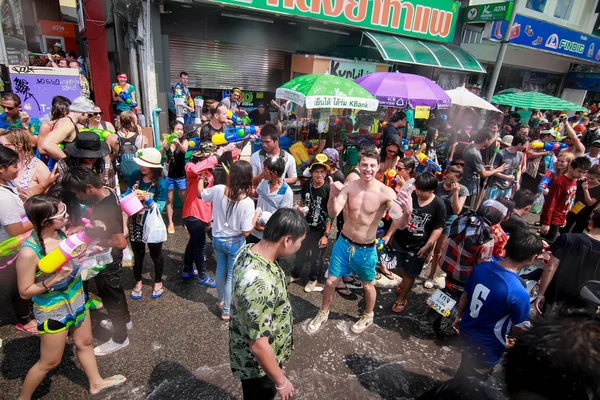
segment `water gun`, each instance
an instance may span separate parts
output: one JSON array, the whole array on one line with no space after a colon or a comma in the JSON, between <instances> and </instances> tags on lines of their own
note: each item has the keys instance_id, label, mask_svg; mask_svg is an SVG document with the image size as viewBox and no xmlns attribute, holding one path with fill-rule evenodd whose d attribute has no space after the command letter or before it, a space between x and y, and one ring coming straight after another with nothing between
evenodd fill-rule
<instances>
[{"instance_id":1,"label":"water gun","mask_svg":"<svg viewBox=\"0 0 600 400\"><path fill-rule=\"evenodd\" d=\"M29 232L10 238L0 243L0 257L4 257L10 255L19 250L19 249L26 239L31 235L31 230Z\"/></svg>"},{"instance_id":2,"label":"water gun","mask_svg":"<svg viewBox=\"0 0 600 400\"><path fill-rule=\"evenodd\" d=\"M417 157L419 161L422 165L427 167L427 170L432 169L437 173L441 173L442 170L440 166L428 157L428 156L421 152L421 153L417 154Z\"/></svg>"},{"instance_id":3,"label":"water gun","mask_svg":"<svg viewBox=\"0 0 600 400\"><path fill-rule=\"evenodd\" d=\"M382 238L377 238L375 246L378 253L382 252L383 251L385 247L385 243Z\"/></svg>"},{"instance_id":4,"label":"water gun","mask_svg":"<svg viewBox=\"0 0 600 400\"><path fill-rule=\"evenodd\" d=\"M129 106L133 108L138 107L138 103L134 102L131 96L128 92L123 91L123 90L119 85L115 85L114 89L113 89L116 94Z\"/></svg>"},{"instance_id":5,"label":"water gun","mask_svg":"<svg viewBox=\"0 0 600 400\"><path fill-rule=\"evenodd\" d=\"M72 235L68 237L59 243L58 247L49 253L39 261L38 266L43 273L52 273L58 270L75 258L76 258L83 254L87 248L95 242L103 231L103 229L99 227L90 226L87 220L88 224L85 230Z\"/></svg>"},{"instance_id":6,"label":"water gun","mask_svg":"<svg viewBox=\"0 0 600 400\"><path fill-rule=\"evenodd\" d=\"M234 113L230 110L228 110L227 113L227 118L232 121L233 121L234 124L239 125L244 125L245 123L244 119L243 119L236 114Z\"/></svg>"},{"instance_id":7,"label":"water gun","mask_svg":"<svg viewBox=\"0 0 600 400\"><path fill-rule=\"evenodd\" d=\"M537 150L542 149L545 151L559 151L568 147L566 144L558 142L550 142L534 141L530 144L532 149L536 149Z\"/></svg>"},{"instance_id":8,"label":"water gun","mask_svg":"<svg viewBox=\"0 0 600 400\"><path fill-rule=\"evenodd\" d=\"M223 133L216 134L212 136L212 140L213 144L218 145L223 145L244 140L248 138L248 136L258 134L255 126L252 125L247 127L241 127L229 128Z\"/></svg>"},{"instance_id":9,"label":"water gun","mask_svg":"<svg viewBox=\"0 0 600 400\"><path fill-rule=\"evenodd\" d=\"M553 170L549 170L551 171L547 171L543 177L538 185L537 190L539 194L549 187L550 183L551 183L555 173Z\"/></svg>"},{"instance_id":10,"label":"water gun","mask_svg":"<svg viewBox=\"0 0 600 400\"><path fill-rule=\"evenodd\" d=\"M200 143L200 139L198 138L191 138L189 139L188 140L188 150L189 150L193 151L197 149Z\"/></svg>"},{"instance_id":11,"label":"water gun","mask_svg":"<svg viewBox=\"0 0 600 400\"><path fill-rule=\"evenodd\" d=\"M80 131L79 132L87 131L92 132L98 135L101 141L105 141L111 134L115 133L111 131L98 128L82 128L78 130Z\"/></svg>"},{"instance_id":12,"label":"water gun","mask_svg":"<svg viewBox=\"0 0 600 400\"><path fill-rule=\"evenodd\" d=\"M389 187L394 187L397 181L396 177L398 172L394 169L388 169L383 175L381 179L382 179L382 183Z\"/></svg>"},{"instance_id":13,"label":"water gun","mask_svg":"<svg viewBox=\"0 0 600 400\"><path fill-rule=\"evenodd\" d=\"M177 133L173 132L165 137L165 141L170 144L172 144L175 138L176 140L179 137Z\"/></svg>"}]
</instances>

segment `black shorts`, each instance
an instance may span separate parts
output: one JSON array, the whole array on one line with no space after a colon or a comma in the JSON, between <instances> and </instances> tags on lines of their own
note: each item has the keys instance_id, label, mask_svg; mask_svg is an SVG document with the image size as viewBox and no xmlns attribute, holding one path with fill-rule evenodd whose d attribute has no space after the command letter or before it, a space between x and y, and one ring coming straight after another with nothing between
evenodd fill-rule
<instances>
[{"instance_id":1,"label":"black shorts","mask_svg":"<svg viewBox=\"0 0 600 400\"><path fill-rule=\"evenodd\" d=\"M421 259L417 257L418 249L409 249L401 245L395 244L393 247L397 262L396 269L401 269L404 273L410 277L415 278L419 276L424 266L425 259Z\"/></svg>"}]
</instances>

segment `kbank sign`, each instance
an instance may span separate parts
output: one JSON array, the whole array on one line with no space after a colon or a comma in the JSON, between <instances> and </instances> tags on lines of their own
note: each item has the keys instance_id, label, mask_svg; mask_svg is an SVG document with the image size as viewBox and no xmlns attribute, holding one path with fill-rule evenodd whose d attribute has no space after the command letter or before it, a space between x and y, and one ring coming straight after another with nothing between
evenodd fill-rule
<instances>
[{"instance_id":1,"label":"kbank sign","mask_svg":"<svg viewBox=\"0 0 600 400\"><path fill-rule=\"evenodd\" d=\"M229 5L282 15L306 18L364 29L384 32L441 42L451 42L453 38L458 16L459 4L451 0L208 0L209 2Z\"/></svg>"}]
</instances>

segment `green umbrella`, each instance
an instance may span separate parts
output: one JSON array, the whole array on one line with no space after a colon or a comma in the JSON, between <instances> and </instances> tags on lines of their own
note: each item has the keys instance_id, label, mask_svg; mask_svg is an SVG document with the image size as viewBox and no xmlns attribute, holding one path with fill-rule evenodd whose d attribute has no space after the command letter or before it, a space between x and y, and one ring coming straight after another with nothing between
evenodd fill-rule
<instances>
[{"instance_id":1,"label":"green umbrella","mask_svg":"<svg viewBox=\"0 0 600 400\"><path fill-rule=\"evenodd\" d=\"M531 109L550 110L579 111L586 111L586 108L571 102L552 96L537 92L522 92L518 93L509 93L496 95L492 97L491 103L502 105L509 105L514 107Z\"/></svg>"},{"instance_id":2,"label":"green umbrella","mask_svg":"<svg viewBox=\"0 0 600 400\"><path fill-rule=\"evenodd\" d=\"M276 90L276 98L285 99L308 109L329 108L345 108L372 111L376 111L379 103L379 101L364 88L350 79L327 74L306 74L298 77L286 83Z\"/></svg>"}]
</instances>

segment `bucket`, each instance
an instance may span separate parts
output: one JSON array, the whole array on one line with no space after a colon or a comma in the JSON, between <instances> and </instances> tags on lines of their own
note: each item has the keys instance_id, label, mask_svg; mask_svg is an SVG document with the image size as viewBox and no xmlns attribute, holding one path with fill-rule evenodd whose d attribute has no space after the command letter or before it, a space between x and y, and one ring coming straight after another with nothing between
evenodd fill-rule
<instances>
[{"instance_id":1,"label":"bucket","mask_svg":"<svg viewBox=\"0 0 600 400\"><path fill-rule=\"evenodd\" d=\"M129 216L133 216L139 212L143 209L143 205L137 197L134 191L130 193L130 194L120 199L120 203L122 210Z\"/></svg>"},{"instance_id":2,"label":"bucket","mask_svg":"<svg viewBox=\"0 0 600 400\"><path fill-rule=\"evenodd\" d=\"M359 150L357 147L351 146L353 147L349 147L345 150L347 151L346 156L346 163L351 166L356 166L358 165L359 157Z\"/></svg>"},{"instance_id":3,"label":"bucket","mask_svg":"<svg viewBox=\"0 0 600 400\"><path fill-rule=\"evenodd\" d=\"M298 142L290 146L289 150L290 152L293 156L295 160L297 165L308 162L309 158L309 155L306 148L303 143L304 142Z\"/></svg>"}]
</instances>

